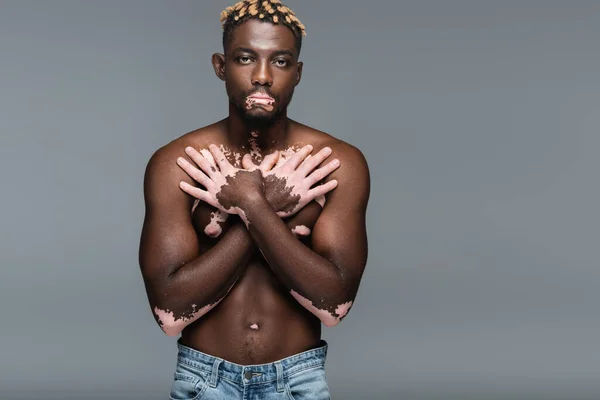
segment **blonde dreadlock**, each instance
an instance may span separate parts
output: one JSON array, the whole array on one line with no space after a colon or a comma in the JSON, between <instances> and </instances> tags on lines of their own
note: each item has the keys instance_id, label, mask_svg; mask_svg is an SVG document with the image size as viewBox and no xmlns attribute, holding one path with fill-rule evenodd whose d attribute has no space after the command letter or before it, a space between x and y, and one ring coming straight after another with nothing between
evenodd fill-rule
<instances>
[{"instance_id":1,"label":"blonde dreadlock","mask_svg":"<svg viewBox=\"0 0 600 400\"><path fill-rule=\"evenodd\" d=\"M223 46L225 47L227 41L236 27L249 19L257 19L261 21L270 22L274 24L281 24L291 29L296 38L296 46L299 53L302 42L302 36L306 36L306 28L300 21L292 10L287 7L279 0L243 0L229 7L222 11L220 20L224 31L223 36Z\"/></svg>"}]
</instances>

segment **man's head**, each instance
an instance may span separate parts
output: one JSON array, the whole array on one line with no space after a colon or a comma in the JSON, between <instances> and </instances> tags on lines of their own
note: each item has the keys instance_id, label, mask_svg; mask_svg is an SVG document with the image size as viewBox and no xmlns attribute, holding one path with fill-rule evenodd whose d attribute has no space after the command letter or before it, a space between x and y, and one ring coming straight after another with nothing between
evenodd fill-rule
<instances>
[{"instance_id":1,"label":"man's head","mask_svg":"<svg viewBox=\"0 0 600 400\"><path fill-rule=\"evenodd\" d=\"M293 12L278 0L244 0L224 10L221 15L223 26L223 44L224 54L214 54L212 60L217 76L225 81L227 93L231 104L235 106L243 119L250 124L268 124L285 113L293 95L295 86L300 82L302 71L302 63L298 61L305 29Z\"/></svg>"},{"instance_id":2,"label":"man's head","mask_svg":"<svg viewBox=\"0 0 600 400\"><path fill-rule=\"evenodd\" d=\"M278 0L243 0L227 8L221 12L221 20L223 31L223 48L225 52L233 34L234 30L248 20L253 19L274 24L279 24L288 27L293 33L296 39L296 48L299 55L302 45L302 36L306 36L306 31L305 27L296 16L294 12Z\"/></svg>"}]
</instances>

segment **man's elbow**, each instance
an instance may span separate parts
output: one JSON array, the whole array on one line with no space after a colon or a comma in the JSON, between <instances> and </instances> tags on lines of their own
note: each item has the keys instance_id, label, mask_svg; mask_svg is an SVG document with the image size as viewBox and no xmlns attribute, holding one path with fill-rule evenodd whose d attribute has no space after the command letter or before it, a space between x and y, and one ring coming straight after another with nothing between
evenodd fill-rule
<instances>
[{"instance_id":1,"label":"man's elbow","mask_svg":"<svg viewBox=\"0 0 600 400\"><path fill-rule=\"evenodd\" d=\"M329 328L337 326L341 321L340 319L330 316L328 317L322 318L321 321L323 324L325 326Z\"/></svg>"},{"instance_id":2,"label":"man's elbow","mask_svg":"<svg viewBox=\"0 0 600 400\"><path fill-rule=\"evenodd\" d=\"M183 330L187 324L184 319L176 319L173 312L166 311L156 306L154 308L154 314L156 321L163 332L168 336L176 336L180 334Z\"/></svg>"},{"instance_id":3,"label":"man's elbow","mask_svg":"<svg viewBox=\"0 0 600 400\"><path fill-rule=\"evenodd\" d=\"M159 325L161 329L166 335L171 337L178 336L183 330L185 326L184 324L180 323L168 323L166 324L159 324Z\"/></svg>"},{"instance_id":4,"label":"man's elbow","mask_svg":"<svg viewBox=\"0 0 600 400\"><path fill-rule=\"evenodd\" d=\"M334 327L338 325L347 315L351 308L354 301L349 301L344 303L343 303L336 307L335 313L321 313L320 318L321 322L327 327Z\"/></svg>"}]
</instances>

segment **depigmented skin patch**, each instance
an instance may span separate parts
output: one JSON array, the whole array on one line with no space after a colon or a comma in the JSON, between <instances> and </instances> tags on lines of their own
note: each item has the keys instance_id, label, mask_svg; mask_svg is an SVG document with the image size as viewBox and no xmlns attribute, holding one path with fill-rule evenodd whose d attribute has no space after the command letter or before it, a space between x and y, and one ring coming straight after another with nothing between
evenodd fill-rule
<instances>
[{"instance_id":1,"label":"depigmented skin patch","mask_svg":"<svg viewBox=\"0 0 600 400\"><path fill-rule=\"evenodd\" d=\"M262 162L263 158L262 154L258 145L257 142L258 133L257 132L253 132L252 138L249 139L250 150L250 154L254 162L258 163Z\"/></svg>"},{"instance_id":2,"label":"depigmented skin patch","mask_svg":"<svg viewBox=\"0 0 600 400\"><path fill-rule=\"evenodd\" d=\"M292 289L291 294L301 305L320 319L326 327L336 326L346 316L352 305L352 301L337 305L322 298L320 303L314 303ZM265 177L265 188L269 183L276 186L282 193L286 192L288 198L291 197L295 200L291 206L291 210L299 203L301 195L291 194L295 186L287 186L287 179L272 175ZM218 210L210 214L212 218L204 230L207 236L215 238L221 235L223 230L219 223L226 221L228 214ZM263 161L263 152L258 144L259 132L251 132L248 142L250 154L255 161ZM173 331L177 329L177 322L171 313L157 309L155 311L161 320L166 321L167 330ZM282 165L302 147L296 146L291 146L284 150L280 150L276 167ZM304 225L296 225L291 232L298 237L306 237L311 235L311 229ZM190 323L192 318L199 318L219 303L210 306L206 306L199 310L194 310L193 317L185 317L184 321ZM238 207L231 207L237 213L248 229L250 224L243 210ZM240 158L221 144L220 150L231 163L231 158L235 157L236 161ZM210 150L204 149L200 152L212 165L216 166L215 160ZM313 200L323 208L327 199L322 195ZM254 330L258 330L258 325L254 324L249 327ZM313 155L308 155L304 161L309 160ZM290 206L285 204L286 212ZM222 204L225 208L228 204Z\"/></svg>"},{"instance_id":3,"label":"depigmented skin patch","mask_svg":"<svg viewBox=\"0 0 600 400\"><path fill-rule=\"evenodd\" d=\"M207 159L213 168L216 168L216 163L212 154L209 149L200 149L200 151L199 151L202 156Z\"/></svg>"},{"instance_id":4,"label":"depigmented skin patch","mask_svg":"<svg viewBox=\"0 0 600 400\"><path fill-rule=\"evenodd\" d=\"M216 238L222 234L222 228L221 223L228 221L229 214L226 213L219 210L215 210L217 211L211 213L211 219L209 223L205 228L204 231L207 236L212 238Z\"/></svg>"},{"instance_id":5,"label":"depigmented skin patch","mask_svg":"<svg viewBox=\"0 0 600 400\"><path fill-rule=\"evenodd\" d=\"M311 233L311 229L303 225L298 225L292 229L292 232L297 236L309 236Z\"/></svg>"},{"instance_id":6,"label":"depigmented skin patch","mask_svg":"<svg viewBox=\"0 0 600 400\"><path fill-rule=\"evenodd\" d=\"M238 207L234 207L234 208L239 216L242 220L246 226L248 229L250 225L250 223L245 213L242 209Z\"/></svg>"},{"instance_id":7,"label":"depigmented skin patch","mask_svg":"<svg viewBox=\"0 0 600 400\"><path fill-rule=\"evenodd\" d=\"M326 203L326 199L325 195L322 195L317 197L313 200L316 201L322 208L324 207Z\"/></svg>"},{"instance_id":8,"label":"depigmented skin patch","mask_svg":"<svg viewBox=\"0 0 600 400\"><path fill-rule=\"evenodd\" d=\"M292 157L297 151L301 149L301 147L297 146L292 146L280 151L280 155L275 167L278 167L285 163L288 159ZM309 159L310 155L306 157Z\"/></svg>"},{"instance_id":9,"label":"depigmented skin patch","mask_svg":"<svg viewBox=\"0 0 600 400\"><path fill-rule=\"evenodd\" d=\"M195 199L192 207L191 212L193 214L200 202L200 200L199 199Z\"/></svg>"},{"instance_id":10,"label":"depigmented skin patch","mask_svg":"<svg viewBox=\"0 0 600 400\"><path fill-rule=\"evenodd\" d=\"M337 325L348 313L352 305L352 301L347 302L334 307L334 309L330 311L327 309L320 309L315 306L313 302L291 289L291 295L304 307L310 311L321 320L326 327L332 327Z\"/></svg>"},{"instance_id":11,"label":"depigmented skin patch","mask_svg":"<svg viewBox=\"0 0 600 400\"><path fill-rule=\"evenodd\" d=\"M238 152L234 151L223 145L220 145L219 148L224 155L225 155L227 159L233 166L237 168L241 168L241 164L242 154ZM208 160L212 167L216 169L217 165L212 154L209 149L200 149L199 152L202 156Z\"/></svg>"},{"instance_id":12,"label":"depigmented skin patch","mask_svg":"<svg viewBox=\"0 0 600 400\"><path fill-rule=\"evenodd\" d=\"M274 107L273 105L275 101L273 99L269 99L255 98L250 97L246 98L246 109L251 109L256 104L263 106L265 110L269 111L269 112L273 111Z\"/></svg>"},{"instance_id":13,"label":"depigmented skin patch","mask_svg":"<svg viewBox=\"0 0 600 400\"><path fill-rule=\"evenodd\" d=\"M242 154L238 152L233 151L223 145L220 145L219 147L221 151L226 157L229 162L235 167L237 168L241 168L241 164Z\"/></svg>"},{"instance_id":14,"label":"depigmented skin patch","mask_svg":"<svg viewBox=\"0 0 600 400\"><path fill-rule=\"evenodd\" d=\"M174 311L168 309L164 310L154 306L154 315L157 322L165 334L169 336L176 336L189 324L203 316L220 303L229 293L235 285L236 281L219 300L211 304L209 304L199 308L197 304L192 304L189 312L176 315Z\"/></svg>"},{"instance_id":15,"label":"depigmented skin patch","mask_svg":"<svg viewBox=\"0 0 600 400\"><path fill-rule=\"evenodd\" d=\"M172 311L166 310L162 310L157 307L153 308L157 321L166 335L171 336L177 336L188 324L204 315L218 304L222 299L215 303L207 305L198 309L196 304L191 305L193 310L187 317L181 317L177 318Z\"/></svg>"}]
</instances>

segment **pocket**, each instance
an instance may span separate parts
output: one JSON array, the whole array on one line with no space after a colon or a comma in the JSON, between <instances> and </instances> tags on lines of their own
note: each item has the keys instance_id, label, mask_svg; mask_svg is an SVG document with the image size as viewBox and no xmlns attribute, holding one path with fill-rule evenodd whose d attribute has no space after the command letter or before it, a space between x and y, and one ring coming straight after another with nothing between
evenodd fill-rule
<instances>
[{"instance_id":1,"label":"pocket","mask_svg":"<svg viewBox=\"0 0 600 400\"><path fill-rule=\"evenodd\" d=\"M199 400L206 390L208 383L204 374L197 372L198 373L180 372L178 371L174 373L174 378L170 393L170 400Z\"/></svg>"},{"instance_id":2,"label":"pocket","mask_svg":"<svg viewBox=\"0 0 600 400\"><path fill-rule=\"evenodd\" d=\"M289 376L285 383L286 392L289 399L292 400L331 400L324 366L319 366L317 367L310 368Z\"/></svg>"}]
</instances>

